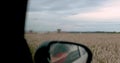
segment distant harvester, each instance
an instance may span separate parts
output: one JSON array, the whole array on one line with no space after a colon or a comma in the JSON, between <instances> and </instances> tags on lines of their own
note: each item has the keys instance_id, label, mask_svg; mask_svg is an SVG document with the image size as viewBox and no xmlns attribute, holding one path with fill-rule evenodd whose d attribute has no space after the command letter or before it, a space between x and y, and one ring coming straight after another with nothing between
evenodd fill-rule
<instances>
[{"instance_id":1,"label":"distant harvester","mask_svg":"<svg viewBox=\"0 0 120 63\"><path fill-rule=\"evenodd\" d=\"M57 29L57 33L60 33L61 31L61 29Z\"/></svg>"}]
</instances>

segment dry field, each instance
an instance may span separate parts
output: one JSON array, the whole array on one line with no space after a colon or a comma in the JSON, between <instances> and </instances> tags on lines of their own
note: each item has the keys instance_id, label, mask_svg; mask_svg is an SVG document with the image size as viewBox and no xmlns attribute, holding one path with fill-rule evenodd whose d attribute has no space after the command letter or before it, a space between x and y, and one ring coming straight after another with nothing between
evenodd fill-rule
<instances>
[{"instance_id":1,"label":"dry field","mask_svg":"<svg viewBox=\"0 0 120 63\"><path fill-rule=\"evenodd\" d=\"M89 47L91 50L93 54L93 58L92 63L120 63L120 34L112 34L108 33L110 34L104 33L35 33L29 34L31 33L27 33L26 32L25 37L28 43L32 53L34 56L34 53L37 47L42 43L46 41L53 40L57 40L70 41L80 43L85 45Z\"/></svg>"}]
</instances>

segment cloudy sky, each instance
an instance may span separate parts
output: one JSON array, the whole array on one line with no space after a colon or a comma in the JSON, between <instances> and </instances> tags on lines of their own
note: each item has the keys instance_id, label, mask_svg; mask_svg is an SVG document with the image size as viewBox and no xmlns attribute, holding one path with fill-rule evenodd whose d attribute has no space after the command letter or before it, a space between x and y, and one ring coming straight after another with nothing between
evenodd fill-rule
<instances>
[{"instance_id":1,"label":"cloudy sky","mask_svg":"<svg viewBox=\"0 0 120 63\"><path fill-rule=\"evenodd\" d=\"M63 30L64 31L120 31L120 0L29 0L28 5L26 20L26 26L25 30L27 31L31 30L41 32L50 31L54 31L59 28Z\"/></svg>"}]
</instances>

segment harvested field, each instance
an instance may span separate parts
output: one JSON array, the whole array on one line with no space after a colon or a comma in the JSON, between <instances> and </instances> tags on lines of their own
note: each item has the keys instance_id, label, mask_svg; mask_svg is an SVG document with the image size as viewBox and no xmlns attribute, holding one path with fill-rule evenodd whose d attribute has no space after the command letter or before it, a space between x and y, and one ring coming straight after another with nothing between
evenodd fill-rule
<instances>
[{"instance_id":1,"label":"harvested field","mask_svg":"<svg viewBox=\"0 0 120 63\"><path fill-rule=\"evenodd\" d=\"M28 43L32 53L34 56L34 53L38 46L42 43L46 41L55 40L70 41L83 44L89 47L91 50L93 54L93 58L92 63L120 63L120 34L110 33L27 33L26 32L25 37Z\"/></svg>"}]
</instances>

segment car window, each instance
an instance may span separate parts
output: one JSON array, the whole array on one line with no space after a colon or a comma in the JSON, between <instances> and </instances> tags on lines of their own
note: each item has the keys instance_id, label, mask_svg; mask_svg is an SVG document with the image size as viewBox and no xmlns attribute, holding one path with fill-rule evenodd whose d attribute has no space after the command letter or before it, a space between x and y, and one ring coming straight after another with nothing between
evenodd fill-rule
<instances>
[{"instance_id":1,"label":"car window","mask_svg":"<svg viewBox=\"0 0 120 63\"><path fill-rule=\"evenodd\" d=\"M84 44L88 46L92 51L94 55L93 58L93 63L107 63L105 62L112 63L119 63L120 61L120 53L119 55L120 49L120 28L120 0L29 0L27 10L26 20L25 29L25 37L33 55L34 56L35 51L40 44L46 41L55 40L70 41Z\"/></svg>"}]
</instances>

